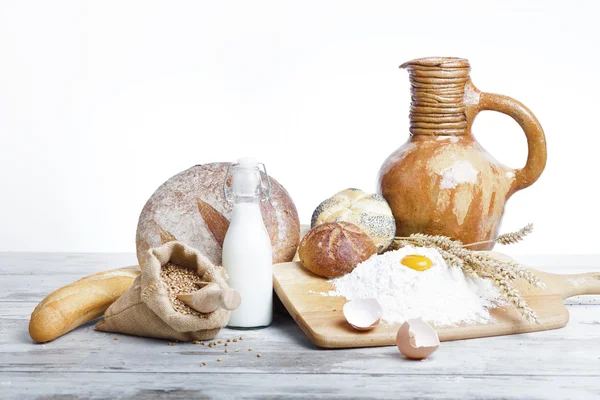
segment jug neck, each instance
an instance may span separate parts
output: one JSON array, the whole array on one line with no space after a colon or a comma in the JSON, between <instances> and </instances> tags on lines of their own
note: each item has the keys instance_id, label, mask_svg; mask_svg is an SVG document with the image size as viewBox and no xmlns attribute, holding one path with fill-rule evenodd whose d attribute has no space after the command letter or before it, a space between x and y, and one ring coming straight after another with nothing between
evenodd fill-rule
<instances>
[{"instance_id":1,"label":"jug neck","mask_svg":"<svg viewBox=\"0 0 600 400\"><path fill-rule=\"evenodd\" d=\"M408 69L411 86L410 127L411 135L446 136L458 136L469 135L469 130L465 106L465 89L470 80L470 65L468 60L459 58L443 57L430 57L412 60L401 65L400 68Z\"/></svg>"}]
</instances>

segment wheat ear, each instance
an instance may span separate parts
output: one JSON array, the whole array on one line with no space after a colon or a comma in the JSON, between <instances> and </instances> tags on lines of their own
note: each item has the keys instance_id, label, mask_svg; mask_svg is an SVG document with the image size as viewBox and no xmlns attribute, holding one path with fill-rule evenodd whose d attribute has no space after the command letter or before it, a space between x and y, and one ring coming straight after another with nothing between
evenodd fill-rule
<instances>
[{"instance_id":1,"label":"wheat ear","mask_svg":"<svg viewBox=\"0 0 600 400\"><path fill-rule=\"evenodd\" d=\"M529 224L517 231L504 234L498 236L497 238L489 240L476 242L462 245L465 247L469 247L477 245L491 243L495 242L504 245L513 244L523 240L525 237L533 231L533 224L529 222Z\"/></svg>"}]
</instances>

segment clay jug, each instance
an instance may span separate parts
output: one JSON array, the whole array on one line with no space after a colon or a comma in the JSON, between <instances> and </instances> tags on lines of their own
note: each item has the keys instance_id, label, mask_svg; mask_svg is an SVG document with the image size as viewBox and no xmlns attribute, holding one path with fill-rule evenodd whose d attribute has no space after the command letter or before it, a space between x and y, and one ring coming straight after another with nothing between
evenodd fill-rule
<instances>
[{"instance_id":1,"label":"clay jug","mask_svg":"<svg viewBox=\"0 0 600 400\"><path fill-rule=\"evenodd\" d=\"M496 238L507 199L516 192L534 183L543 171L546 161L545 137L541 125L531 111L521 103L507 96L481 92L472 83L469 76L470 66L467 59L434 57L412 60L400 66L408 70L411 84L410 136L407 142L387 158L379 172L379 191L389 203L396 221L398 236L407 236L413 233L442 234L469 244ZM513 170L499 163L483 149L470 133L475 116L483 110L497 111L511 116L524 130L528 145L528 158L524 168ZM492 249L493 242L473 247L481 250Z\"/></svg>"}]
</instances>

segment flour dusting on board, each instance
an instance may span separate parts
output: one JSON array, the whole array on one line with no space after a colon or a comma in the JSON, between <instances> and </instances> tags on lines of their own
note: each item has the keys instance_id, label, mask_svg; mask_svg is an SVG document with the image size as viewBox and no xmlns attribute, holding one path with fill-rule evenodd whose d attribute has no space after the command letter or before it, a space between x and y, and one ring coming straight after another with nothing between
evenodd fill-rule
<instances>
[{"instance_id":1,"label":"flour dusting on board","mask_svg":"<svg viewBox=\"0 0 600 400\"><path fill-rule=\"evenodd\" d=\"M389 323L400 323L410 318L421 317L425 320L436 325L452 325L462 323L473 324L491 321L489 309L501 305L500 294L490 280L468 277L458 268L448 266L440 254L434 249L408 246L401 249L374 256L361 263L349 274L342 277L330 280L336 289L326 294L330 296L342 296L350 300L355 299L376 298L384 309L383 319ZM431 260L433 265L425 271L417 271L402 265L401 261L406 255L423 255Z\"/></svg>"}]
</instances>

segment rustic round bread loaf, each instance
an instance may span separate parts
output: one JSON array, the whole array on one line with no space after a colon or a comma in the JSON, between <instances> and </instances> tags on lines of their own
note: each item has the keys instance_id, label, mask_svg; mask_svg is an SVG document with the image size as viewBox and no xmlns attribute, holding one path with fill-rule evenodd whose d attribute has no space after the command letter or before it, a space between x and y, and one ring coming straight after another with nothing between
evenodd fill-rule
<instances>
[{"instance_id":1,"label":"rustic round bread loaf","mask_svg":"<svg viewBox=\"0 0 600 400\"><path fill-rule=\"evenodd\" d=\"M393 216L392 211L385 199L380 195L375 193L370 194L358 189L346 189L336 194L330 198L322 202L315 210L312 216L311 223L311 228L326 222L336 222L343 221L352 223L358 226L368 235L372 238L376 245L378 253L382 253L392 243L396 230L395 220Z\"/></svg>"},{"instance_id":2,"label":"rustic round bread loaf","mask_svg":"<svg viewBox=\"0 0 600 400\"><path fill-rule=\"evenodd\" d=\"M221 265L222 244L229 225L232 210L232 206L226 203L223 192L223 184L229 163L211 163L192 167L172 177L157 189L147 202L140 215L137 229L136 244L138 262L142 265L148 249L175 240L182 242L202 252L216 265ZM271 201L260 203L264 222L272 242L274 263L291 261L294 255L299 242L300 227L298 215L295 205L288 193L274 178L270 177L271 183Z\"/></svg>"},{"instance_id":3,"label":"rustic round bread loaf","mask_svg":"<svg viewBox=\"0 0 600 400\"><path fill-rule=\"evenodd\" d=\"M312 272L318 275L329 278L341 276L351 272L358 264L376 253L376 247L372 239L357 226L353 224L344 222L332 222L319 225L309 231L303 238L299 247L299 257L303 265Z\"/></svg>"}]
</instances>

